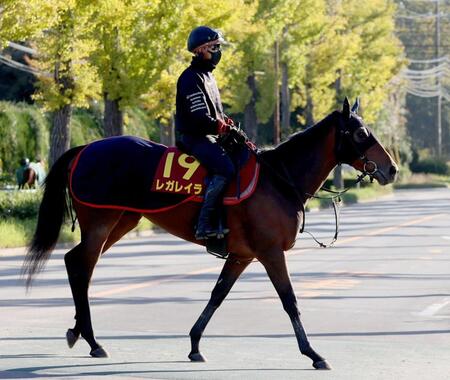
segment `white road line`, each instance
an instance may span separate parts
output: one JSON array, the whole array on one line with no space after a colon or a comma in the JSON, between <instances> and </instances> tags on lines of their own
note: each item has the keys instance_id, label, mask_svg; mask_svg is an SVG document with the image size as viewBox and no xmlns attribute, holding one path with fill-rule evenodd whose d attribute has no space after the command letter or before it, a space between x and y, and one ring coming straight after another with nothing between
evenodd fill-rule
<instances>
[{"instance_id":1,"label":"white road line","mask_svg":"<svg viewBox=\"0 0 450 380\"><path fill-rule=\"evenodd\" d=\"M432 317L440 310L449 304L450 304L450 298L448 297L444 298L442 302L432 304L427 307L422 311L414 314L418 316L425 317Z\"/></svg>"}]
</instances>

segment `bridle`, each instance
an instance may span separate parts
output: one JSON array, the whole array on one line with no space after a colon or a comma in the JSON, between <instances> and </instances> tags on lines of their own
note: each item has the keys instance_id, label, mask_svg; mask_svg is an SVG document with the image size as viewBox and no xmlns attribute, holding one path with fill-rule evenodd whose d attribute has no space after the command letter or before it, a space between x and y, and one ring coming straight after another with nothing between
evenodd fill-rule
<instances>
[{"instance_id":1,"label":"bridle","mask_svg":"<svg viewBox=\"0 0 450 380\"><path fill-rule=\"evenodd\" d=\"M357 158L363 162L363 166L362 175L364 179L367 175L372 183L375 175L378 174L383 177L386 181L388 180L383 172L379 170L378 165L373 161L368 159L366 153L370 147L379 142L368 127L363 127L370 133L360 147L355 141L351 132L344 122L343 117L339 117L336 130L335 155L338 165L340 165L347 160L347 163L354 162ZM344 143L348 143L352 149L352 156L347 149L344 154L343 149ZM349 121L353 118L357 117L355 113L351 112L350 115Z\"/></svg>"},{"instance_id":2,"label":"bridle","mask_svg":"<svg viewBox=\"0 0 450 380\"><path fill-rule=\"evenodd\" d=\"M308 231L304 230L305 220L304 216L303 223L300 233L305 232L310 235L319 246L324 248L331 247L337 240L339 232L339 208L342 203L341 196L368 177L372 183L377 172L386 179L385 175L378 168L377 164L373 161L369 160L365 152L378 141L373 135L369 128L365 127L369 133L366 140L362 148L354 141L353 134L344 122L343 118L339 113L339 117L336 128L335 146L334 151L338 166L346 161L353 162L359 158L363 163L363 170L357 177L354 183L342 190L338 191L332 190L323 186L319 189L333 195L329 196L319 196L314 194L306 193L304 194L311 198L329 200L332 202L335 218L335 233L331 241L327 244L323 243L316 239L314 235ZM352 147L352 153L347 150L343 151L346 142ZM349 120L357 115L351 112Z\"/></svg>"}]
</instances>

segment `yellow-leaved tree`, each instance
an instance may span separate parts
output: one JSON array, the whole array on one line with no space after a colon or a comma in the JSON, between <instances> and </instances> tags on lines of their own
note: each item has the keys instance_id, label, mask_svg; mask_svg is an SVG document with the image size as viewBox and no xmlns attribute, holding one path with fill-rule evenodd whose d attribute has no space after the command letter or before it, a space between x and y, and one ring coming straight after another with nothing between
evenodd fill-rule
<instances>
[{"instance_id":1,"label":"yellow-leaved tree","mask_svg":"<svg viewBox=\"0 0 450 380\"><path fill-rule=\"evenodd\" d=\"M87 106L89 99L98 97L99 91L97 84L96 71L87 59L95 46L95 41L89 37L89 15L92 10L91 2L86 0L18 0L5 2L2 11L0 39L4 45L9 40L29 41L37 51L37 56L33 63L38 72L38 90L35 96L36 100L42 104L45 110L50 112L52 121L49 164L54 163L58 157L70 147L70 120L73 106Z\"/></svg>"}]
</instances>

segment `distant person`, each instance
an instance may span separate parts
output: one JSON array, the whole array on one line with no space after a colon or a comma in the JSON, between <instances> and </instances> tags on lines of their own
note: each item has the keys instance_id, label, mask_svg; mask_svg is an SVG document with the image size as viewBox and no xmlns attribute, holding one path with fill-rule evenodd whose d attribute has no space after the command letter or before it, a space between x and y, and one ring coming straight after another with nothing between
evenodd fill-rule
<instances>
[{"instance_id":1,"label":"distant person","mask_svg":"<svg viewBox=\"0 0 450 380\"><path fill-rule=\"evenodd\" d=\"M35 174L35 180L38 186L41 187L43 186L46 176L46 171L43 163L41 159L37 157L36 162L31 162L29 166L34 170Z\"/></svg>"},{"instance_id":2,"label":"distant person","mask_svg":"<svg viewBox=\"0 0 450 380\"><path fill-rule=\"evenodd\" d=\"M25 185L27 182L28 178L25 178L26 173L30 166L30 160L26 157L20 160L20 166L16 171L16 178L18 186L19 189L23 189Z\"/></svg>"}]
</instances>

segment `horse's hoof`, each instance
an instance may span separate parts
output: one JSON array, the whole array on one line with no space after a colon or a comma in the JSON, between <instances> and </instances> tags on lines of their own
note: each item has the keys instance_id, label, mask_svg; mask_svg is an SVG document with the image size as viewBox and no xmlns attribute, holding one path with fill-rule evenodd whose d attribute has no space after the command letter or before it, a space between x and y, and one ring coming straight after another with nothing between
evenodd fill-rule
<instances>
[{"instance_id":1,"label":"horse's hoof","mask_svg":"<svg viewBox=\"0 0 450 380\"><path fill-rule=\"evenodd\" d=\"M199 352L197 353L190 353L188 356L189 359L193 362L205 362L207 361L205 357Z\"/></svg>"},{"instance_id":2,"label":"horse's hoof","mask_svg":"<svg viewBox=\"0 0 450 380\"><path fill-rule=\"evenodd\" d=\"M91 350L90 354L92 357L99 358L108 358L109 356L108 352L102 347L101 346L94 350Z\"/></svg>"},{"instance_id":3,"label":"horse's hoof","mask_svg":"<svg viewBox=\"0 0 450 380\"><path fill-rule=\"evenodd\" d=\"M315 362L313 363L313 367L318 370L331 370L332 368L327 362L326 360L322 360L322 361Z\"/></svg>"},{"instance_id":4,"label":"horse's hoof","mask_svg":"<svg viewBox=\"0 0 450 380\"><path fill-rule=\"evenodd\" d=\"M73 329L68 329L66 333L66 340L69 347L70 348L72 348L74 346L78 339L79 338L79 334L75 334Z\"/></svg>"}]
</instances>

